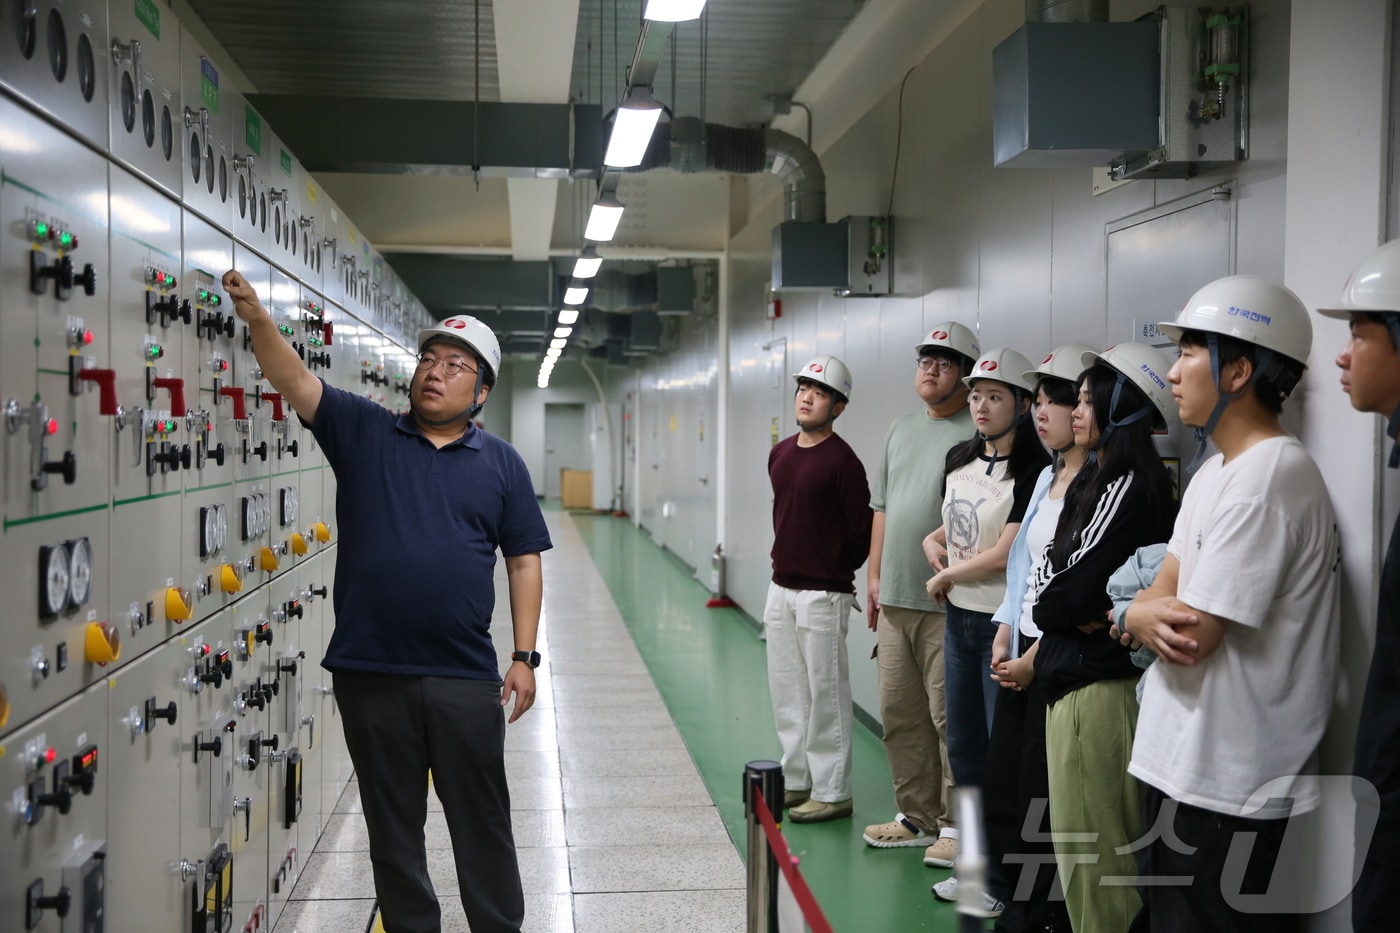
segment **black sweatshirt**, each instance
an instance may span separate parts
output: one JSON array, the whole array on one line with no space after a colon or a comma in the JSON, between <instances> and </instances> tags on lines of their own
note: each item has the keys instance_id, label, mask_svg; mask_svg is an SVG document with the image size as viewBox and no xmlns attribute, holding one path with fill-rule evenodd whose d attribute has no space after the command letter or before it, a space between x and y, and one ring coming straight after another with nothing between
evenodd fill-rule
<instances>
[{"instance_id":1,"label":"black sweatshirt","mask_svg":"<svg viewBox=\"0 0 1400 933\"><path fill-rule=\"evenodd\" d=\"M1093 515L1081 532L1073 552L1063 566L1054 560L1033 608L1033 620L1043 633L1036 661L1036 678L1044 685L1050 705L1072 691L1098 681L1137 678L1142 673L1130 660L1130 649L1110 638L1104 628L1086 634L1076 626L1105 621L1112 602L1106 592L1107 579L1141 547L1169 540L1173 515L1150 514L1144 481L1131 472L1111 482L1094 507Z\"/></svg>"}]
</instances>

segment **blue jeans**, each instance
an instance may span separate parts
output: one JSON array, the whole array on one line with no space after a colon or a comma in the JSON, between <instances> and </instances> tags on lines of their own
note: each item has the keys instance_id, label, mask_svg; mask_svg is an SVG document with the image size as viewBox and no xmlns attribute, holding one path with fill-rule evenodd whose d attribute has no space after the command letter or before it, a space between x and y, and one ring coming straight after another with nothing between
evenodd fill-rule
<instances>
[{"instance_id":1,"label":"blue jeans","mask_svg":"<svg viewBox=\"0 0 1400 933\"><path fill-rule=\"evenodd\" d=\"M957 786L982 786L998 687L990 678L991 654L997 627L992 621L992 614L962 609L949 602L947 606L944 653L948 757Z\"/></svg>"}]
</instances>

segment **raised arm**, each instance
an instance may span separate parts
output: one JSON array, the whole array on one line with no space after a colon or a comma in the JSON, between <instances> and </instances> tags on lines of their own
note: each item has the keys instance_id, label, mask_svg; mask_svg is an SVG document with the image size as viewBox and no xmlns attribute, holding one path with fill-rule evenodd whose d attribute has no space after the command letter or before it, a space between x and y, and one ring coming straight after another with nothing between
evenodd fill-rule
<instances>
[{"instance_id":1,"label":"raised arm","mask_svg":"<svg viewBox=\"0 0 1400 933\"><path fill-rule=\"evenodd\" d=\"M297 415L309 423L313 421L323 393L323 384L304 365L296 351L284 340L271 316L262 305L252 285L238 271L230 270L222 278L223 287L233 302L234 311L248 326L255 356L264 376Z\"/></svg>"}]
</instances>

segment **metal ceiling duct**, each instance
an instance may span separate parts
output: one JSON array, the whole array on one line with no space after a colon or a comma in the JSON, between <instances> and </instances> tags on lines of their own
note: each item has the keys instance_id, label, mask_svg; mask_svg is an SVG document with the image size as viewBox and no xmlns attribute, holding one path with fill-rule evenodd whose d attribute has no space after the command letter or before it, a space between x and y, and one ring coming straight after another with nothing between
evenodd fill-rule
<instances>
[{"instance_id":1,"label":"metal ceiling duct","mask_svg":"<svg viewBox=\"0 0 1400 933\"><path fill-rule=\"evenodd\" d=\"M1036 23L1070 23L1107 22L1109 17L1109 0L1026 0L1026 21Z\"/></svg>"},{"instance_id":2,"label":"metal ceiling duct","mask_svg":"<svg viewBox=\"0 0 1400 933\"><path fill-rule=\"evenodd\" d=\"M822 223L826 221L825 176L818 157L805 142L787 133L771 129L744 129L703 122L696 117L680 117L658 126L642 162L632 172L667 167L686 173L713 171L743 174L770 172L778 176L784 185L784 222Z\"/></svg>"}]
</instances>

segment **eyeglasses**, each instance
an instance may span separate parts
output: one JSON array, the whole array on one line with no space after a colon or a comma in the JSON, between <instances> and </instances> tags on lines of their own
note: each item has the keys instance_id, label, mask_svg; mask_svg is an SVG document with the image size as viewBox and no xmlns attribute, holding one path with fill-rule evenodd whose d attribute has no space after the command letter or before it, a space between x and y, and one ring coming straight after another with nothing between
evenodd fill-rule
<instances>
[{"instance_id":1,"label":"eyeglasses","mask_svg":"<svg viewBox=\"0 0 1400 933\"><path fill-rule=\"evenodd\" d=\"M441 363L443 375L447 377L454 377L465 370L475 376L478 370L468 365L458 357L440 358L423 352L417 358L417 371L423 373L431 371L437 364Z\"/></svg>"},{"instance_id":2,"label":"eyeglasses","mask_svg":"<svg viewBox=\"0 0 1400 933\"><path fill-rule=\"evenodd\" d=\"M944 358L928 356L918 357L917 364L920 371L941 374L948 372L955 365L954 361Z\"/></svg>"}]
</instances>

